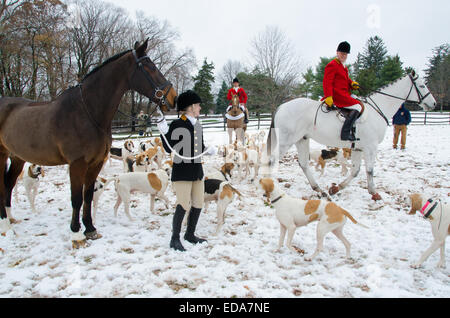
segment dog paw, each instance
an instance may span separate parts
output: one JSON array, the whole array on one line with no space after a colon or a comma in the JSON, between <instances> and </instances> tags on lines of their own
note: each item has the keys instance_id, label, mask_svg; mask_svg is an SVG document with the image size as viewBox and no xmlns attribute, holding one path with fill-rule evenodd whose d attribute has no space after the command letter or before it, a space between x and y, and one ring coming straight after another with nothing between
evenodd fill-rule
<instances>
[{"instance_id":1,"label":"dog paw","mask_svg":"<svg viewBox=\"0 0 450 318\"><path fill-rule=\"evenodd\" d=\"M440 262L437 264L437 268L441 269L445 269L446 267L446 266L445 262Z\"/></svg>"}]
</instances>

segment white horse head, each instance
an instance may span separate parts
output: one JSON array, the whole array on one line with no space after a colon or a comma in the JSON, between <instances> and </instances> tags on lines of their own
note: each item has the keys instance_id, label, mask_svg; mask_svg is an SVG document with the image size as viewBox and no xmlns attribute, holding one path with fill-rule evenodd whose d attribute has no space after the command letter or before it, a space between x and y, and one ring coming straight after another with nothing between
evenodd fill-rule
<instances>
[{"instance_id":1,"label":"white horse head","mask_svg":"<svg viewBox=\"0 0 450 318\"><path fill-rule=\"evenodd\" d=\"M436 101L422 79L414 72L410 74L409 75L411 80L415 88L415 92L411 95L416 97L416 99L412 101L414 101L418 103L421 108L425 111L430 111L434 109L436 105ZM412 97L410 96L409 100Z\"/></svg>"}]
</instances>

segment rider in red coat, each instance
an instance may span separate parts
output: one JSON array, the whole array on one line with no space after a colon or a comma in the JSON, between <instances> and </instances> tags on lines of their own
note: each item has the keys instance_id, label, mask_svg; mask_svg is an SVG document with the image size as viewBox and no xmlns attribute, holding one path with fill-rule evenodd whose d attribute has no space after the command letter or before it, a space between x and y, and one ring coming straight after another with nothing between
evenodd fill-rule
<instances>
[{"instance_id":1,"label":"rider in red coat","mask_svg":"<svg viewBox=\"0 0 450 318\"><path fill-rule=\"evenodd\" d=\"M348 69L344 66L347 56L350 52L350 44L347 42L343 42L339 44L337 51L337 57L330 62L325 68L323 83L324 97L322 99L330 108L333 104L339 108L348 108L352 109L343 126L340 139L345 140L355 141L354 129L352 129L354 123L358 117L362 106L361 102L351 97L351 90L360 88L357 82L351 80L348 73Z\"/></svg>"},{"instance_id":2,"label":"rider in red coat","mask_svg":"<svg viewBox=\"0 0 450 318\"><path fill-rule=\"evenodd\" d=\"M233 88L232 88L228 91L227 98L230 102L231 106L231 101L233 97L233 96L237 94L239 96L240 106L243 111L244 111L245 117L244 122L248 124L248 111L246 107L246 102L247 104L248 97L246 93L243 88L240 87L240 85L239 81L236 77L233 81ZM230 106L229 106L227 110L227 112L230 108Z\"/></svg>"}]
</instances>

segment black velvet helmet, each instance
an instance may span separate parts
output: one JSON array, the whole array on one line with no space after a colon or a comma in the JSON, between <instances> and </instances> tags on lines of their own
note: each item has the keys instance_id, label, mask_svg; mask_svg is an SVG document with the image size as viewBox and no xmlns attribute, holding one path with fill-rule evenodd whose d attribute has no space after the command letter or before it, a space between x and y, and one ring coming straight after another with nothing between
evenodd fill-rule
<instances>
[{"instance_id":1,"label":"black velvet helmet","mask_svg":"<svg viewBox=\"0 0 450 318\"><path fill-rule=\"evenodd\" d=\"M349 43L345 41L343 42L341 42L338 46L337 51L346 53L350 53L350 49L351 47Z\"/></svg>"},{"instance_id":2,"label":"black velvet helmet","mask_svg":"<svg viewBox=\"0 0 450 318\"><path fill-rule=\"evenodd\" d=\"M202 102L200 96L193 91L189 90L179 95L177 99L177 111L182 111L186 109L188 107L194 104L200 103Z\"/></svg>"},{"instance_id":3,"label":"black velvet helmet","mask_svg":"<svg viewBox=\"0 0 450 318\"><path fill-rule=\"evenodd\" d=\"M234 78L233 83L239 83L239 82L238 78Z\"/></svg>"}]
</instances>

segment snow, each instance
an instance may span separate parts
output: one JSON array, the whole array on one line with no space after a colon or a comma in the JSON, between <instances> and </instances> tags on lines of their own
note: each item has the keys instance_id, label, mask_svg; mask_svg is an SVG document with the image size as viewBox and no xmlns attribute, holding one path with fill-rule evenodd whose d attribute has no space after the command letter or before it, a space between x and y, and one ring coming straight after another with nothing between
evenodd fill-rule
<instances>
[{"instance_id":1,"label":"snow","mask_svg":"<svg viewBox=\"0 0 450 318\"><path fill-rule=\"evenodd\" d=\"M410 126L408 131L407 150L403 151L391 149L392 131L388 130L379 150L375 171L375 181L383 200L382 204L374 204L368 192L364 170L348 187L335 197L336 203L347 209L356 219L371 228L365 229L347 222L343 232L352 245L352 259L346 260L344 246L331 233L325 238L324 251L312 262L305 261L304 256L284 248L278 252L279 224L272 209L264 205L263 198L259 197L253 184L248 181L233 180L233 184L245 197L242 201L236 200L228 207L224 226L219 236L213 236L216 224L215 204L210 205L208 213L201 215L196 234L209 240L207 244L195 245L182 241L188 252L181 253L169 249L174 198L170 185L166 193L171 200L172 208L166 211L161 201L156 202L157 213L151 214L149 195L136 193L132 195L131 214L136 220L130 223L121 205L117 219L112 215L116 198L114 187L111 183L101 197L96 226L103 237L78 250L72 249L70 228L71 212L69 178L66 167L46 167L46 175L41 181L36 202L38 214L32 214L23 187L19 183L19 203L13 202L13 216L21 222L0 239L0 297L7 297L297 297L450 297L450 270L436 268L440 252L434 253L417 271L410 266L433 241L429 222L420 217L407 215L408 204L405 198L410 192L423 192L447 200L450 192L450 125L444 126ZM277 176L292 186L283 190L291 196L312 198L314 194L294 158L296 154L293 146L282 163ZM292 243L310 256L316 247L315 222L306 227L298 228ZM323 176L315 175L321 186L326 189L334 182L342 180L340 167L329 162ZM206 145L220 145L228 142L226 132L206 132ZM111 166L108 162L103 176L110 177L121 173L122 163L113 159ZM204 157L205 165L210 169L221 165L221 157ZM319 149L323 147L312 142L312 149ZM450 252L447 245L446 252L448 262Z\"/></svg>"}]
</instances>

